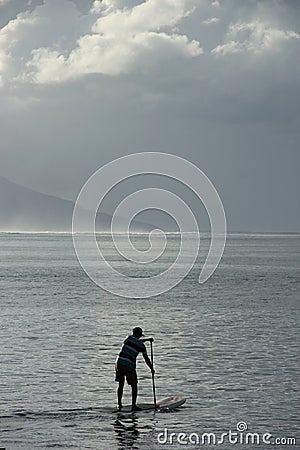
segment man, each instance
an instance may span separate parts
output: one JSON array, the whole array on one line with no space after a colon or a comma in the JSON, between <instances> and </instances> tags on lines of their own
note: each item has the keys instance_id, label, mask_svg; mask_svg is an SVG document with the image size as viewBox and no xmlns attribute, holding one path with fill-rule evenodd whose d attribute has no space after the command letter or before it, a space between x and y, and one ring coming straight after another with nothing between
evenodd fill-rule
<instances>
[{"instance_id":1,"label":"man","mask_svg":"<svg viewBox=\"0 0 300 450\"><path fill-rule=\"evenodd\" d=\"M138 382L136 370L136 359L139 353L142 353L145 361L153 375L155 372L147 353L147 351L144 342L148 341L153 342L153 338L141 339L143 335L143 330L139 327L135 327L132 334L126 338L117 359L116 366L116 377L115 379L119 384L117 391L118 404L118 408L122 409L122 400L125 378L128 384L131 385L132 393L132 411L137 411L142 410L136 404L138 390L137 386Z\"/></svg>"}]
</instances>

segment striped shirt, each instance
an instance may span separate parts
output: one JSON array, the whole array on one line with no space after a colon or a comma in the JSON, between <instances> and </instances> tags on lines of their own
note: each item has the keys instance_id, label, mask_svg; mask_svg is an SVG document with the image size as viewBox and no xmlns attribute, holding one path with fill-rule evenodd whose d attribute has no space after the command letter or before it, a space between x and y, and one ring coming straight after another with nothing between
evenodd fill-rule
<instances>
[{"instance_id":1,"label":"striped shirt","mask_svg":"<svg viewBox=\"0 0 300 450\"><path fill-rule=\"evenodd\" d=\"M143 353L143 355L147 355L147 351L145 346L143 342L137 338L130 334L125 340L122 347L117 359L117 364L121 364L135 369L136 365L136 359L139 353Z\"/></svg>"}]
</instances>

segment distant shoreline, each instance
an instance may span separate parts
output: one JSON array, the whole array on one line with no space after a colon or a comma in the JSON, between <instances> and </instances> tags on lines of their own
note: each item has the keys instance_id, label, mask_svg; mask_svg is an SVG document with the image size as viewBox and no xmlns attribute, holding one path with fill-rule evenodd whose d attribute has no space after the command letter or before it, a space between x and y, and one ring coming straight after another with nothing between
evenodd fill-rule
<instances>
[{"instance_id":1,"label":"distant shoreline","mask_svg":"<svg viewBox=\"0 0 300 450\"><path fill-rule=\"evenodd\" d=\"M295 237L300 236L300 232L246 232L242 231L240 232L234 231L232 232L227 232L227 237L241 236L248 237L246 236L267 237ZM72 236L74 234L70 231L8 231L4 230L0 231L0 235L64 235L68 235ZM149 235L149 232L117 232L113 234L122 235ZM197 235L198 233L194 232L181 232L165 231L164 233L167 235L179 235L184 234ZM110 236L112 233L108 231L98 231L94 233L97 235L105 235ZM199 233L200 235L205 235L210 236L210 231L204 231ZM77 234L89 235L92 233L86 232L76 233ZM216 237L219 233L215 233Z\"/></svg>"}]
</instances>

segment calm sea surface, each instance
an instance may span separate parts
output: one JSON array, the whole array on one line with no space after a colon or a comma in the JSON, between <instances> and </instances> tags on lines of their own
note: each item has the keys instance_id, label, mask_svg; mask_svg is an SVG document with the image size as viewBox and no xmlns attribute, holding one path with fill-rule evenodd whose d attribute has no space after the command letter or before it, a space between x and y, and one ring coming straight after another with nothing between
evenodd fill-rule
<instances>
[{"instance_id":1,"label":"calm sea surface","mask_svg":"<svg viewBox=\"0 0 300 450\"><path fill-rule=\"evenodd\" d=\"M0 381L0 446L11 450L46 449L50 448L112 450L130 449L229 448L299 448L299 347L300 235L230 235L222 261L214 275L202 286L197 281L209 240L204 239L199 259L190 274L174 289L157 297L143 300L123 299L103 291L89 279L77 261L70 234L4 234L0 235L0 295L1 317L0 338L1 346ZM149 336L154 336L157 398L178 394L187 397L187 403L175 412L150 412L137 415L117 415L106 412L102 407L115 405L114 363L122 342L134 326L142 326ZM240 421L238 439L243 440L242 426L262 439L263 433L270 433L272 439L298 437L297 445L251 445L230 443L227 438L216 446L201 443L202 433L213 433L219 441L222 433L236 432ZM138 366L140 401L151 401L152 391L150 371L139 357ZM115 266L130 275L136 275L136 269L112 252L110 236L100 236L99 240ZM151 270L165 270L178 249L178 235L169 235L168 250ZM146 247L146 235L134 237L137 246ZM186 445L178 442L178 433L186 433L186 438ZM130 389L126 385L124 403L130 402ZM201 444L193 443L198 435Z\"/></svg>"}]
</instances>

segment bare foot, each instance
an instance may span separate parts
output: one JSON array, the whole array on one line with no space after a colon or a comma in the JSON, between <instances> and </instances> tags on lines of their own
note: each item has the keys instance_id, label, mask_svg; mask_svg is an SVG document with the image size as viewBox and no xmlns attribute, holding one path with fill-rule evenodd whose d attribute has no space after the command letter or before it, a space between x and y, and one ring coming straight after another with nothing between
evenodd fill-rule
<instances>
[{"instance_id":1,"label":"bare foot","mask_svg":"<svg viewBox=\"0 0 300 450\"><path fill-rule=\"evenodd\" d=\"M131 411L140 411L143 409L135 405L133 406L132 407Z\"/></svg>"}]
</instances>

